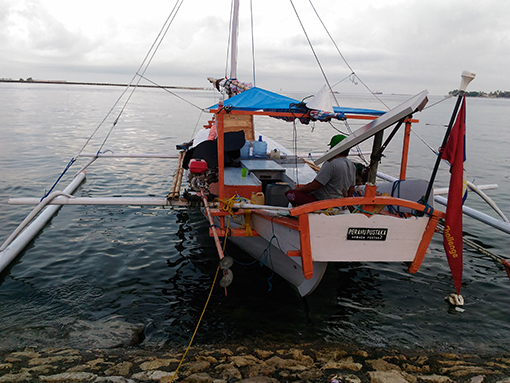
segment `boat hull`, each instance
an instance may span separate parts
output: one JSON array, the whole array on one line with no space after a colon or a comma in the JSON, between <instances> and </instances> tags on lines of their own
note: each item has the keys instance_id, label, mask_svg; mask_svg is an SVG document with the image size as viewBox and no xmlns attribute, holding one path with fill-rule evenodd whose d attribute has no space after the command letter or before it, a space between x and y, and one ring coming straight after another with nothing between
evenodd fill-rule
<instances>
[{"instance_id":1,"label":"boat hull","mask_svg":"<svg viewBox=\"0 0 510 383\"><path fill-rule=\"evenodd\" d=\"M310 279L306 279L303 273L300 257L290 257L284 253L275 245L279 242L274 239L271 243L262 237L232 237L228 239L245 252L272 270L295 287L298 292L301 296L306 296L312 293L321 281L327 268L328 262L313 262L313 277Z\"/></svg>"},{"instance_id":2,"label":"boat hull","mask_svg":"<svg viewBox=\"0 0 510 383\"><path fill-rule=\"evenodd\" d=\"M429 217L412 217L405 219L392 216L380 215L367 216L363 214L346 214L330 216L323 214L309 214L309 230L312 258L316 262L374 262L378 261L389 262L409 262L413 261L422 237L429 221Z\"/></svg>"}]
</instances>

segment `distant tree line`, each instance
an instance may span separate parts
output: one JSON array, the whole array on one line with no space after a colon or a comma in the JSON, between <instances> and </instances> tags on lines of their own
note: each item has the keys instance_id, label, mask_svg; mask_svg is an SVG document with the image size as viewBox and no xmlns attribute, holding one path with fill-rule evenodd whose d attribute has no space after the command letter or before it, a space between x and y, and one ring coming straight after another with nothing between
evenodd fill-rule
<instances>
[{"instance_id":1,"label":"distant tree line","mask_svg":"<svg viewBox=\"0 0 510 383\"><path fill-rule=\"evenodd\" d=\"M472 91L466 92L466 96L469 97L475 97L496 98L510 98L510 91L502 91L499 90L488 93L487 93L483 91ZM459 91L457 88L456 90L450 91L449 94L455 96L459 95Z\"/></svg>"}]
</instances>

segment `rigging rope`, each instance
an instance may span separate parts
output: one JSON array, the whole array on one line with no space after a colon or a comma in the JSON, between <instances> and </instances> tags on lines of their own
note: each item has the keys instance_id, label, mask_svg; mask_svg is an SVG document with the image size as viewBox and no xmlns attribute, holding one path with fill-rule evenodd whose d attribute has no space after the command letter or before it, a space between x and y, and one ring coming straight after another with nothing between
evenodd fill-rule
<instances>
[{"instance_id":1,"label":"rigging rope","mask_svg":"<svg viewBox=\"0 0 510 383\"><path fill-rule=\"evenodd\" d=\"M113 112L130 88L133 88L131 92L113 123L96 154L100 154L102 149L106 143L132 96L134 92L137 88L147 69L158 49L169 28L176 16L184 0L177 0L174 6L149 50L134 76L124 90L104 117L96 127L92 133L87 139L76 155L69 161L65 168L47 193L42 197L43 199L49 195L71 166L75 163L77 159ZM91 161L80 170L84 170L94 161ZM133 84L138 75L138 80L134 86ZM140 73L142 69L144 70Z\"/></svg>"},{"instance_id":2,"label":"rigging rope","mask_svg":"<svg viewBox=\"0 0 510 383\"><path fill-rule=\"evenodd\" d=\"M349 64L341 52L339 48L331 35L329 31L320 17L314 6L312 2L312 0L308 0L317 17L321 23L332 42L344 62L351 71L352 72L351 74L355 75L358 79L373 96L389 109L390 109L387 104L383 101L362 81Z\"/></svg>"},{"instance_id":3,"label":"rigging rope","mask_svg":"<svg viewBox=\"0 0 510 383\"><path fill-rule=\"evenodd\" d=\"M167 88L149 79L142 75L140 75L140 77L154 85L161 89L165 91L194 107L204 112L204 108L201 107L195 104L181 96L171 91Z\"/></svg>"},{"instance_id":4,"label":"rigging rope","mask_svg":"<svg viewBox=\"0 0 510 383\"><path fill-rule=\"evenodd\" d=\"M292 6L310 47L325 80L330 92L334 99L337 106L340 106L335 94L330 84L325 72L312 44L310 39L296 9L294 5L293 0L289 0ZM325 25L320 17L317 12L311 1L309 1L316 15L323 26L326 32L336 48L342 58L352 73L348 77L355 75L364 86L373 94L373 92L359 78L351 67L347 62L338 47ZM366 163L368 163L364 157L361 150L357 144L356 146L356 150L360 158ZM349 133L352 134L352 130L346 120L344 120L345 125ZM384 104L388 109L390 108L376 96L375 97Z\"/></svg>"},{"instance_id":5,"label":"rigging rope","mask_svg":"<svg viewBox=\"0 0 510 383\"><path fill-rule=\"evenodd\" d=\"M328 87L335 100L337 106L339 106L338 100L336 98L325 72L312 44L310 39L302 22L297 10L294 5L293 0L290 0L290 2L303 31L304 34L310 47L318 65L320 69Z\"/></svg>"},{"instance_id":6,"label":"rigging rope","mask_svg":"<svg viewBox=\"0 0 510 383\"><path fill-rule=\"evenodd\" d=\"M446 96L442 99L432 104L425 107L424 110L427 109L431 108L432 107L449 99L456 96L452 95L454 94L449 94L451 95Z\"/></svg>"},{"instance_id":7,"label":"rigging rope","mask_svg":"<svg viewBox=\"0 0 510 383\"><path fill-rule=\"evenodd\" d=\"M371 90L356 73L350 65L340 50L338 46L321 18L311 0L308 0L317 17L336 49L338 53L344 62L351 72L348 76L336 83L330 88L332 88L349 78L354 82L353 76L355 76L368 91L379 101L388 109L390 109L388 105ZM455 96L451 94L436 102L427 106L423 109L428 109ZM426 142L412 129L410 130L417 135L420 140L431 150L437 155L437 151L434 149ZM360 157L363 161L367 162L358 146L356 148ZM350 133L352 132L346 121L344 121ZM332 91L333 97L335 93Z\"/></svg>"},{"instance_id":8,"label":"rigging rope","mask_svg":"<svg viewBox=\"0 0 510 383\"><path fill-rule=\"evenodd\" d=\"M355 78L356 76L354 72L353 72L341 80L336 83L332 86L333 88L344 81L348 79L350 79L356 86L357 84Z\"/></svg>"},{"instance_id":9,"label":"rigging rope","mask_svg":"<svg viewBox=\"0 0 510 383\"><path fill-rule=\"evenodd\" d=\"M130 87L138 76L136 83L133 88L109 131L99 149L97 153L99 153L106 143L112 132L115 127L133 95L152 61L178 12L184 0L177 0L171 12L150 48L140 66L133 77L128 87Z\"/></svg>"}]
</instances>

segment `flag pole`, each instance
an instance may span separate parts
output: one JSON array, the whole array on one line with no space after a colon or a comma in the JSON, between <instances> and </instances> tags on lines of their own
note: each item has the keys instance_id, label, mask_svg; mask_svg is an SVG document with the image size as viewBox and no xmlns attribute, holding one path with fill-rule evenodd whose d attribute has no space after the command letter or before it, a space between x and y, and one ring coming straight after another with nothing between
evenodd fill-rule
<instances>
[{"instance_id":1,"label":"flag pole","mask_svg":"<svg viewBox=\"0 0 510 383\"><path fill-rule=\"evenodd\" d=\"M467 86L475 77L475 73L466 70L462 72L461 79L462 77L459 93L455 107L453 112L446 132L442 143L437 156L435 165L425 194L422 200L426 202L429 199L442 157L443 151L449 137L463 97L464 97Z\"/></svg>"}]
</instances>

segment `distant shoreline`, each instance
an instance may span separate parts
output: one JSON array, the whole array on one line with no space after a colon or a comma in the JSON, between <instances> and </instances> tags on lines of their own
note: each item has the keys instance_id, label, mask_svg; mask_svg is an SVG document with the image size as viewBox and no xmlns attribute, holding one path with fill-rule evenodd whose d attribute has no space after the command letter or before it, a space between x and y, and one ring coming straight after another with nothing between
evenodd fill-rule
<instances>
[{"instance_id":1,"label":"distant shoreline","mask_svg":"<svg viewBox=\"0 0 510 383\"><path fill-rule=\"evenodd\" d=\"M498 90L493 92L487 93L483 91L471 91L465 92L466 97L492 98L510 98L510 91L502 91ZM457 88L456 90L450 91L449 94L454 96L458 96L459 95L459 91Z\"/></svg>"},{"instance_id":2,"label":"distant shoreline","mask_svg":"<svg viewBox=\"0 0 510 383\"><path fill-rule=\"evenodd\" d=\"M25 80L23 79L16 80L12 79L7 79L1 78L0 82L9 83L32 84L46 84L69 85L79 85L108 86L125 87L129 86L133 87L154 88L174 89L197 90L208 90L213 88L197 87L171 86L145 85L133 85L114 83L107 83L85 82L66 81L52 80L34 80L30 78Z\"/></svg>"}]
</instances>

